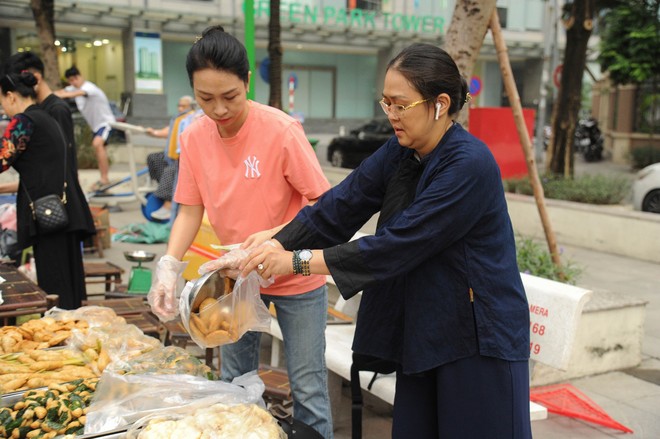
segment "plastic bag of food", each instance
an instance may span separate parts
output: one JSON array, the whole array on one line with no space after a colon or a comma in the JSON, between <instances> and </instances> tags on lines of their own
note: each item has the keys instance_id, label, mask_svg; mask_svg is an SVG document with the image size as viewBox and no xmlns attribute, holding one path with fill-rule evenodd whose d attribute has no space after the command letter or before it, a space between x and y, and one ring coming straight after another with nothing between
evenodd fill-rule
<instances>
[{"instance_id":1,"label":"plastic bag of food","mask_svg":"<svg viewBox=\"0 0 660 439\"><path fill-rule=\"evenodd\" d=\"M98 326L90 328L86 332L78 331L72 331L71 335L67 341L68 345L85 352L91 349L95 349L100 356L102 352L110 358L106 363L115 362L125 362L137 356L153 350L162 346L160 340L150 336L145 335L137 326L123 323L110 326Z\"/></svg>"},{"instance_id":2,"label":"plastic bag of food","mask_svg":"<svg viewBox=\"0 0 660 439\"><path fill-rule=\"evenodd\" d=\"M255 439L286 439L286 434L272 415L266 410L254 404L237 404L231 405L219 403L208 407L192 409L185 407L167 415L151 415L139 420L128 429L126 436L129 439L176 439L184 437L188 439L199 439L209 437L216 439L250 438Z\"/></svg>"},{"instance_id":3,"label":"plastic bag of food","mask_svg":"<svg viewBox=\"0 0 660 439\"><path fill-rule=\"evenodd\" d=\"M262 397L265 386L255 371L236 378L230 383L219 381L210 381L202 377L178 374L168 375L149 374L135 375L123 375L107 371L102 376L96 388L95 396L87 414L85 429L85 434L98 433L134 423L146 415L171 413L176 409L187 405L186 412L198 407L207 407L217 403L232 404L242 403L264 405Z\"/></svg>"},{"instance_id":4,"label":"plastic bag of food","mask_svg":"<svg viewBox=\"0 0 660 439\"><path fill-rule=\"evenodd\" d=\"M76 320L86 320L90 327L103 326L111 326L121 324L127 324L124 318L117 315L113 309L107 307L97 306L84 306L74 310L67 310L54 307L48 310L44 315L59 321Z\"/></svg>"},{"instance_id":5,"label":"plastic bag of food","mask_svg":"<svg viewBox=\"0 0 660 439\"><path fill-rule=\"evenodd\" d=\"M147 373L162 374L184 374L202 377L209 379L214 379L211 369L205 364L191 353L182 348L174 346L166 346L157 348L126 361L116 361L110 364L107 370L119 374L143 374Z\"/></svg>"},{"instance_id":6,"label":"plastic bag of food","mask_svg":"<svg viewBox=\"0 0 660 439\"><path fill-rule=\"evenodd\" d=\"M219 269L208 273L196 280L187 283L182 292L179 303L181 318L186 329L195 343L202 348L215 347L236 342L248 331L266 331L270 330L271 316L261 297L260 288L265 280L255 272L250 272L247 277L239 277L231 289L232 281L223 275Z\"/></svg>"}]
</instances>

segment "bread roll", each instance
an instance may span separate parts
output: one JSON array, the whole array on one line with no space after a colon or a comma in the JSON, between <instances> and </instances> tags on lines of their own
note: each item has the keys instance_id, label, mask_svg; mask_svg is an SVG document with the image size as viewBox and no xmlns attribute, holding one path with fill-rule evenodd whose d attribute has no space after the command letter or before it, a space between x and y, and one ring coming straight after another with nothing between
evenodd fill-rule
<instances>
[{"instance_id":1,"label":"bread roll","mask_svg":"<svg viewBox=\"0 0 660 439\"><path fill-rule=\"evenodd\" d=\"M208 346L217 346L226 344L230 343L234 341L230 336L229 332L224 330L217 330L210 333L205 337L205 341Z\"/></svg>"}]
</instances>

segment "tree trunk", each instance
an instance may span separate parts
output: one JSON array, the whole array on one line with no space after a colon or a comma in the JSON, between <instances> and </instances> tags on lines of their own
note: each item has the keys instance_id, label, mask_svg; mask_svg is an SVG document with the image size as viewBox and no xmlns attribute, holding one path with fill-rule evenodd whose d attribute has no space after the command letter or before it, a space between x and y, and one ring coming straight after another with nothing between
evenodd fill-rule
<instances>
[{"instance_id":1,"label":"tree trunk","mask_svg":"<svg viewBox=\"0 0 660 439\"><path fill-rule=\"evenodd\" d=\"M582 80L586 64L587 45L593 28L593 19L595 12L595 0L576 0L571 4L566 4L564 8L569 10L570 14L564 24L567 30L565 52L558 96L553 109L552 122L552 137L546 155L546 172L572 177L574 172L574 136L581 106Z\"/></svg>"},{"instance_id":2,"label":"tree trunk","mask_svg":"<svg viewBox=\"0 0 660 439\"><path fill-rule=\"evenodd\" d=\"M485 36L488 30L491 16L496 9L496 0L457 0L451 22L445 36L443 47L453 58L464 78L469 82ZM458 121L467 129L469 111L462 111L459 115Z\"/></svg>"},{"instance_id":3,"label":"tree trunk","mask_svg":"<svg viewBox=\"0 0 660 439\"><path fill-rule=\"evenodd\" d=\"M41 50L41 58L45 66L44 78L51 88L55 90L61 88L61 81L57 59L57 50L54 44L55 38L54 11L54 0L29 0L35 21L40 42Z\"/></svg>"},{"instance_id":4,"label":"tree trunk","mask_svg":"<svg viewBox=\"0 0 660 439\"><path fill-rule=\"evenodd\" d=\"M270 0L269 42L268 45L268 52L270 60L269 71L269 105L282 110L282 60L283 52L281 44L280 4L280 0Z\"/></svg>"}]
</instances>

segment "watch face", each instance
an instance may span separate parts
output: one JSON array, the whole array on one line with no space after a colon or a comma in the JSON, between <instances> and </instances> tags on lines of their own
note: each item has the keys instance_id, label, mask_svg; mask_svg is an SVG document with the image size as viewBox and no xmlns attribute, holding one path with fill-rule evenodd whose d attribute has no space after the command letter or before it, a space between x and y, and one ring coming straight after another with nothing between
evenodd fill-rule
<instances>
[{"instance_id":1,"label":"watch face","mask_svg":"<svg viewBox=\"0 0 660 439\"><path fill-rule=\"evenodd\" d=\"M312 257L312 253L310 250L306 249L300 251L299 256L302 261L309 261Z\"/></svg>"}]
</instances>

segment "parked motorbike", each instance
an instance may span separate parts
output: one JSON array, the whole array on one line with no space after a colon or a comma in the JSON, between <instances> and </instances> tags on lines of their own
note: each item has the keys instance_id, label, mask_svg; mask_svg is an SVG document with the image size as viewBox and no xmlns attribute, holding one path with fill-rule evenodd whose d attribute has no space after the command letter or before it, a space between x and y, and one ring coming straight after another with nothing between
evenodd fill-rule
<instances>
[{"instance_id":1,"label":"parked motorbike","mask_svg":"<svg viewBox=\"0 0 660 439\"><path fill-rule=\"evenodd\" d=\"M597 120L592 117L579 120L575 132L575 150L583 155L584 159L589 162L598 161L602 159L603 145L603 138Z\"/></svg>"}]
</instances>

